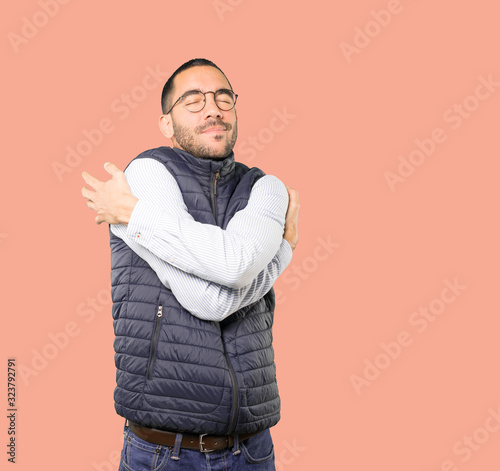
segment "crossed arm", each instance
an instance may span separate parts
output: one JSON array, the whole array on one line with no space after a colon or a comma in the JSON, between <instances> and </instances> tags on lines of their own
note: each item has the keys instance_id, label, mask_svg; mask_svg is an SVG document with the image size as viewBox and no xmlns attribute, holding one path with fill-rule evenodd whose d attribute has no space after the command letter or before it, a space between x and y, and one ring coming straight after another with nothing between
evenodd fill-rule
<instances>
[{"instance_id":1,"label":"crossed arm","mask_svg":"<svg viewBox=\"0 0 500 471\"><path fill-rule=\"evenodd\" d=\"M298 193L272 176L263 177L255 185L246 208L236 213L225 230L212 225L198 223L189 215L175 180L162 165L151 159L141 159L132 163L127 170L127 176L111 163L104 166L113 178L103 184L84 171L83 177L96 191L91 191L84 187L81 194L88 199L88 206L97 211L96 223L109 222L113 233L120 237L155 270L163 284L170 288L181 304L192 314L205 319L220 320L243 306L253 303L266 293L291 260L291 253L298 241ZM262 209L264 200L269 211ZM251 227L263 227L260 232Z\"/></svg>"}]
</instances>

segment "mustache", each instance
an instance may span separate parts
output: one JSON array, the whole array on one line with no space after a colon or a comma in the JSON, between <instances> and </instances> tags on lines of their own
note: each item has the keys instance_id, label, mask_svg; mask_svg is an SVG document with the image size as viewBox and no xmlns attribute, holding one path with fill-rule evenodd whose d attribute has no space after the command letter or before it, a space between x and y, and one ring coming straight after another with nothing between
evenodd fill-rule
<instances>
[{"instance_id":1,"label":"mustache","mask_svg":"<svg viewBox=\"0 0 500 471\"><path fill-rule=\"evenodd\" d=\"M196 128L196 133L200 133L207 129L215 126L219 126L223 128L223 129L227 131L232 129L232 125L219 119L212 119L203 125Z\"/></svg>"}]
</instances>

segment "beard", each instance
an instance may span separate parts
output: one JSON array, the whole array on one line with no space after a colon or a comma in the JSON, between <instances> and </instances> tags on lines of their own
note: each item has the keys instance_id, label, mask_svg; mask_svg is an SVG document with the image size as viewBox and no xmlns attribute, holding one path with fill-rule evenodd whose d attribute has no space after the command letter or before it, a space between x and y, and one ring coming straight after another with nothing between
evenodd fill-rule
<instances>
[{"instance_id":1,"label":"beard","mask_svg":"<svg viewBox=\"0 0 500 471\"><path fill-rule=\"evenodd\" d=\"M237 124L235 121L234 128L231 124L218 119L213 119L201 126L197 126L194 130L178 125L172 121L174 134L173 140L175 139L174 144L176 144L182 149L188 152L192 155L198 158L202 158L223 159L230 155L234 147L237 137ZM227 131L233 129L231 139L227 141L222 149L213 148L212 146L200 142L199 137L204 130L214 126L218 126L222 127ZM217 141L224 139L225 135L217 135L213 137Z\"/></svg>"}]
</instances>

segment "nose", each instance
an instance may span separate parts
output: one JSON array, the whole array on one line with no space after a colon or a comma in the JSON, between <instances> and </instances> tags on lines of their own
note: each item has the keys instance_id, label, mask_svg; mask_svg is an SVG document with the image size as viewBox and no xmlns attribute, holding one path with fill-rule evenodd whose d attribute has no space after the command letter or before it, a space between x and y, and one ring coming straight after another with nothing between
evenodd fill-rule
<instances>
[{"instance_id":1,"label":"nose","mask_svg":"<svg viewBox=\"0 0 500 471\"><path fill-rule=\"evenodd\" d=\"M216 104L215 99L215 92L207 92L205 95L206 104L203 110L204 118L206 119L210 117L215 118L222 118L222 113Z\"/></svg>"}]
</instances>

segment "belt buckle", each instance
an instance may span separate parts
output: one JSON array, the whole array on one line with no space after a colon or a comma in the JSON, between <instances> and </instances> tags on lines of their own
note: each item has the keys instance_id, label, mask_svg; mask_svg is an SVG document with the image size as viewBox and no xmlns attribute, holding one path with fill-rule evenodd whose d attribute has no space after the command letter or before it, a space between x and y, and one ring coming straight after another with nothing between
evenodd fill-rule
<instances>
[{"instance_id":1,"label":"belt buckle","mask_svg":"<svg viewBox=\"0 0 500 471\"><path fill-rule=\"evenodd\" d=\"M201 452L205 453L214 451L216 450L206 449L204 447L203 437L209 434L201 434L199 437L199 444L200 452Z\"/></svg>"}]
</instances>

